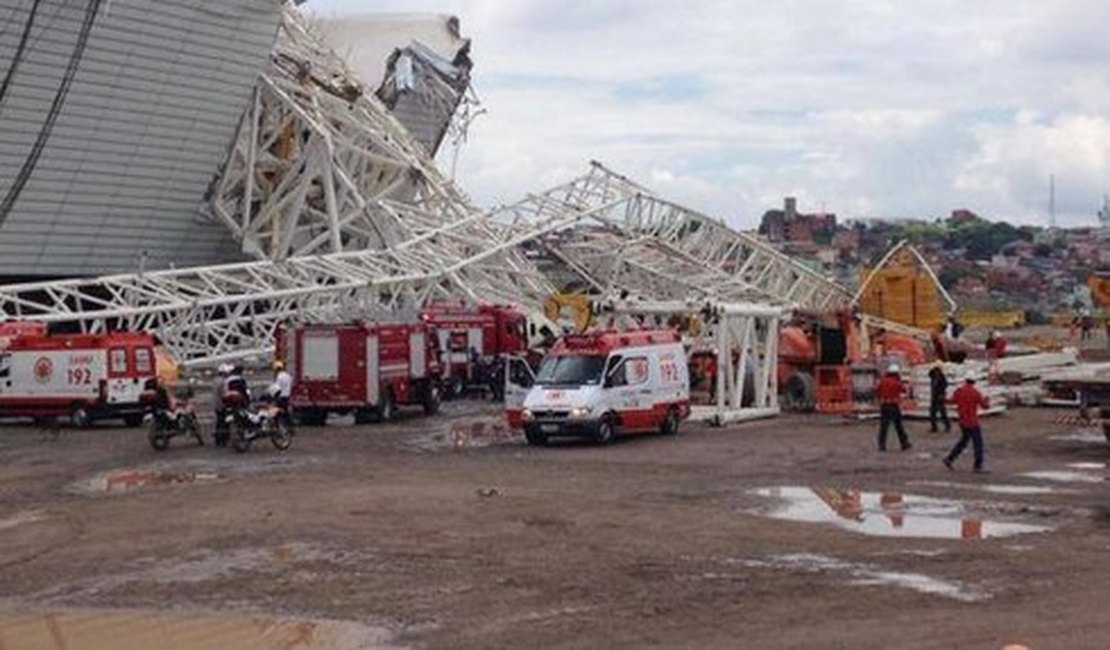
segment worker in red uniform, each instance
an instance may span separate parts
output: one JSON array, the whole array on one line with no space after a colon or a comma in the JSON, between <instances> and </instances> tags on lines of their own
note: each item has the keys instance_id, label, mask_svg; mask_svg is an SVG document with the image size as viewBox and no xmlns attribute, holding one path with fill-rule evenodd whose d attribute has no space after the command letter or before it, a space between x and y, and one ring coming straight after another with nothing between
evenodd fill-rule
<instances>
[{"instance_id":1,"label":"worker in red uniform","mask_svg":"<svg viewBox=\"0 0 1110 650\"><path fill-rule=\"evenodd\" d=\"M984 472L984 445L979 418L979 408L989 408L989 400L976 388L974 377L969 374L965 378L964 384L955 391L948 402L956 405L958 414L958 420L962 433L961 438L942 461L949 470L953 469L953 464L969 443L973 444L974 460L974 471L979 472Z\"/></svg>"},{"instance_id":2,"label":"worker in red uniform","mask_svg":"<svg viewBox=\"0 0 1110 650\"><path fill-rule=\"evenodd\" d=\"M897 364L891 364L887 369L887 373L879 382L876 391L880 406L880 427L878 437L878 445L879 451L886 451L887 436L889 427L893 424L898 435L902 451L906 451L912 448L904 428L901 409L901 401L906 391L900 375L900 370Z\"/></svg>"}]
</instances>

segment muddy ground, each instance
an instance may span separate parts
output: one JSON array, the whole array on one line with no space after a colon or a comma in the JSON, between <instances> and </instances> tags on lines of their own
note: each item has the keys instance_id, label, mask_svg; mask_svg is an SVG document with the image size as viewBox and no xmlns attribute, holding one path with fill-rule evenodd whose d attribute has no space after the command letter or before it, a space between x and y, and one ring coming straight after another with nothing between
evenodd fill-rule
<instances>
[{"instance_id":1,"label":"muddy ground","mask_svg":"<svg viewBox=\"0 0 1110 650\"><path fill-rule=\"evenodd\" d=\"M1106 479L1110 448L1099 434L1052 423L1053 410L1018 410L985 422L991 474L972 475L968 456L953 473L938 461L955 436L929 433L925 424L912 423L913 451L877 453L871 423L849 423L821 417L789 417L720 429L687 424L678 437L630 437L604 449L577 442L533 449L514 439L498 439L492 427L468 440L450 431L497 419L496 411L477 403L453 403L436 419L411 415L392 425L301 427L286 454L261 443L245 456L176 439L166 453L151 451L141 430L101 426L92 430L52 432L11 424L0 428L0 647L92 648L107 633L106 647L369 647L1001 648L1009 643L1044 648L1110 648L1110 483ZM172 621L188 641L148 636L128 646L120 631L102 632L109 619L138 635L172 635ZM323 635L316 626L351 625L358 633ZM247 631L231 622L250 619Z\"/></svg>"}]
</instances>

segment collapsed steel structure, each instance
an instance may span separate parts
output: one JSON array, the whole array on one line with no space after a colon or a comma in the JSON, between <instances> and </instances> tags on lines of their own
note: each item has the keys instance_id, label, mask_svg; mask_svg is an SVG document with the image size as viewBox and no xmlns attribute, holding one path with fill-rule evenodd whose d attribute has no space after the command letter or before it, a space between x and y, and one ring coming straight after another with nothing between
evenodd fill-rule
<instances>
[{"instance_id":1,"label":"collapsed steel structure","mask_svg":"<svg viewBox=\"0 0 1110 650\"><path fill-rule=\"evenodd\" d=\"M409 133L374 94L365 92L343 62L318 39L295 10L287 8L269 69L262 74L230 154L209 197L212 213L257 261L0 287L0 319L30 319L88 333L120 329L155 332L174 356L189 365L267 353L277 327L288 321L352 318L415 309L439 299L510 303L537 310L555 289L531 256L544 253L564 263L597 298L648 301L697 299L727 303L767 303L816 309L846 307L853 297L843 287L756 238L698 212L673 203L597 163L573 181L490 212L479 209L437 169L430 152Z\"/></svg>"}]
</instances>

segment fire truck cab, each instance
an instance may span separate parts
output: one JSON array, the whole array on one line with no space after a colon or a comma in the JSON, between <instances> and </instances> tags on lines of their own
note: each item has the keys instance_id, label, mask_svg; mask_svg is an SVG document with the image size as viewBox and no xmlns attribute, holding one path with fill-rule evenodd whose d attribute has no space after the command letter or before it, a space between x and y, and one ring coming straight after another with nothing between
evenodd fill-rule
<instances>
[{"instance_id":1,"label":"fire truck cab","mask_svg":"<svg viewBox=\"0 0 1110 650\"><path fill-rule=\"evenodd\" d=\"M0 333L0 417L67 417L74 426L84 427L100 419L122 418L129 427L141 424L145 408L141 396L146 382L156 375L155 340L150 334L121 333L49 335L44 330L6 327Z\"/></svg>"},{"instance_id":2,"label":"fire truck cab","mask_svg":"<svg viewBox=\"0 0 1110 650\"><path fill-rule=\"evenodd\" d=\"M300 325L280 332L278 348L294 380L290 403L298 420L307 425L324 425L330 413L345 414L354 413L356 424L390 420L395 416L395 406L421 405L428 415L439 409L441 367L436 339L426 324L418 323L372 323Z\"/></svg>"},{"instance_id":3,"label":"fire truck cab","mask_svg":"<svg viewBox=\"0 0 1110 650\"><path fill-rule=\"evenodd\" d=\"M468 385L481 384L480 363L487 364L502 355L524 354L529 347L528 326L526 316L514 307L503 305L482 305L475 308L459 304L436 304L421 312L421 319L435 331L443 365L445 389L452 396L460 395Z\"/></svg>"},{"instance_id":4,"label":"fire truck cab","mask_svg":"<svg viewBox=\"0 0 1110 650\"><path fill-rule=\"evenodd\" d=\"M677 433L680 421L690 415L689 380L686 356L680 337L675 331L645 331L628 332L606 331L580 335L568 335L557 341L534 377L522 358L511 359L506 372L507 417L511 428L523 428L529 444L542 445L551 437L588 437L600 444L609 444L617 433L656 431L671 435Z\"/></svg>"}]
</instances>

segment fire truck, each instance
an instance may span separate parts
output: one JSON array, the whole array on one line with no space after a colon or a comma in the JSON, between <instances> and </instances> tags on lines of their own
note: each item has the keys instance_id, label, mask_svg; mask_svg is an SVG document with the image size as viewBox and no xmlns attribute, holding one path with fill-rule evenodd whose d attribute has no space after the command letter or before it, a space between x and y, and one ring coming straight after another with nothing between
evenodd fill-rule
<instances>
[{"instance_id":1,"label":"fire truck","mask_svg":"<svg viewBox=\"0 0 1110 650\"><path fill-rule=\"evenodd\" d=\"M438 344L432 329L422 322L396 323L313 324L299 325L279 332L278 353L284 357L294 382L290 403L297 420L306 425L324 425L330 413L343 414L353 413L357 424L392 420L397 406L421 405L427 415L435 413L439 408L441 392L441 369Z\"/></svg>"},{"instance_id":2,"label":"fire truck","mask_svg":"<svg viewBox=\"0 0 1110 650\"><path fill-rule=\"evenodd\" d=\"M488 379L481 370L503 355L522 355L529 349L529 325L524 314L514 307L502 305L482 305L475 308L462 305L438 304L425 309L421 314L421 319L435 330L443 367L445 388L449 396L458 396L469 386L479 384Z\"/></svg>"},{"instance_id":3,"label":"fire truck","mask_svg":"<svg viewBox=\"0 0 1110 650\"><path fill-rule=\"evenodd\" d=\"M145 408L141 398L146 382L156 375L155 342L153 335L138 333L74 334L50 335L42 328L10 323L0 326L0 416L46 418L67 416L73 425L84 428L96 420L120 418L130 427L141 424Z\"/></svg>"}]
</instances>

